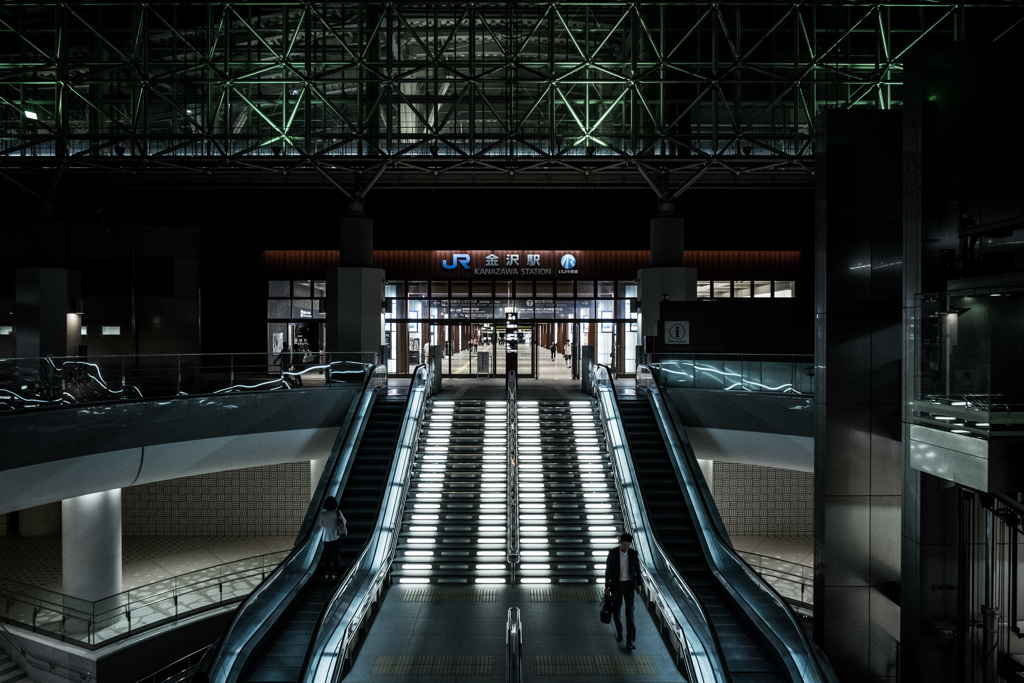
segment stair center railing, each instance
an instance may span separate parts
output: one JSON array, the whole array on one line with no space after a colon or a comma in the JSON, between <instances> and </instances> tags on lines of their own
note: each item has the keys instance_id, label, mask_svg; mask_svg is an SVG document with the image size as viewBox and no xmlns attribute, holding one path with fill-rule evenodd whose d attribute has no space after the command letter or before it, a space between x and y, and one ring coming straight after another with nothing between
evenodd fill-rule
<instances>
[{"instance_id":1,"label":"stair center railing","mask_svg":"<svg viewBox=\"0 0 1024 683\"><path fill-rule=\"evenodd\" d=\"M517 418L516 373L512 372L509 379L508 388L507 429L507 508L506 516L507 544L507 558L510 568L510 582L514 586L517 565L520 559L519 542L518 452L517 441L518 422Z\"/></svg>"},{"instance_id":2,"label":"stair center railing","mask_svg":"<svg viewBox=\"0 0 1024 683\"><path fill-rule=\"evenodd\" d=\"M522 622L519 607L510 607L508 611L506 634L506 683L522 683L523 679L522 656Z\"/></svg>"}]
</instances>

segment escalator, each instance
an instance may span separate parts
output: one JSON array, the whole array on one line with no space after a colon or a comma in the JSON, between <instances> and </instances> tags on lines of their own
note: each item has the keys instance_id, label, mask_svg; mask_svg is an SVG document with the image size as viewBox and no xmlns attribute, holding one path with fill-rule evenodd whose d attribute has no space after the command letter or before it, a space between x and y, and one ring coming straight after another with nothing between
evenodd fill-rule
<instances>
[{"instance_id":1,"label":"escalator","mask_svg":"<svg viewBox=\"0 0 1024 683\"><path fill-rule=\"evenodd\" d=\"M771 650L762 644L760 634L714 574L699 540L699 534L685 500L682 485L678 478L650 403L642 396L635 399L620 398L618 406L627 442L651 526L662 547L706 609L720 642L726 665L733 681L754 682L768 682L789 680L781 663L776 661Z\"/></svg>"},{"instance_id":2,"label":"escalator","mask_svg":"<svg viewBox=\"0 0 1024 683\"><path fill-rule=\"evenodd\" d=\"M342 539L341 576L345 575L370 538L394 454L406 406L405 400L378 399L373 405L351 467L340 490L339 507L347 519L348 535ZM242 679L251 683L276 683L297 681L320 613L337 588L337 581L326 581L323 571L317 571L305 585L276 624L274 631L263 639L262 647L255 650L249 661L255 662L254 666L243 669Z\"/></svg>"}]
</instances>

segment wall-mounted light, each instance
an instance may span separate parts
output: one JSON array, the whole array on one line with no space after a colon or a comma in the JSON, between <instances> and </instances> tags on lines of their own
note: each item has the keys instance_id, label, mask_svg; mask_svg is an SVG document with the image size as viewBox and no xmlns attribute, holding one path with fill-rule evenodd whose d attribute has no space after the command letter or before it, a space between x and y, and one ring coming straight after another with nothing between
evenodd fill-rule
<instances>
[{"instance_id":1,"label":"wall-mounted light","mask_svg":"<svg viewBox=\"0 0 1024 683\"><path fill-rule=\"evenodd\" d=\"M34 111L26 110L25 109L24 114L24 115L27 119L32 120L38 120L38 116Z\"/></svg>"}]
</instances>

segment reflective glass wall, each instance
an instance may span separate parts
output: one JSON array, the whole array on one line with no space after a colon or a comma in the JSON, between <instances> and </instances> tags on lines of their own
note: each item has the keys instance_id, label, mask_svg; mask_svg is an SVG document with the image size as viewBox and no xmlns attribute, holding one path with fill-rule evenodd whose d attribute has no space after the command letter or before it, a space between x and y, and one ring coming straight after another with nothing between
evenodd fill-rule
<instances>
[{"instance_id":1,"label":"reflective glass wall","mask_svg":"<svg viewBox=\"0 0 1024 683\"><path fill-rule=\"evenodd\" d=\"M915 423L954 433L988 438L1024 435L1024 365L1019 361L1024 355L1024 290L1011 288L993 288L917 295L914 330L917 358L913 406Z\"/></svg>"}]
</instances>

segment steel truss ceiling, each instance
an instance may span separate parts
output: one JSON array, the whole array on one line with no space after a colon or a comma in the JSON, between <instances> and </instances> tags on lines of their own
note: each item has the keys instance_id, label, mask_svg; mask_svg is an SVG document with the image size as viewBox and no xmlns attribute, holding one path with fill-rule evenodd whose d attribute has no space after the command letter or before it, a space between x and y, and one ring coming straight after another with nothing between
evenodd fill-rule
<instances>
[{"instance_id":1,"label":"steel truss ceiling","mask_svg":"<svg viewBox=\"0 0 1024 683\"><path fill-rule=\"evenodd\" d=\"M663 199L674 199L690 187L805 187L811 183L816 116L828 107L888 109L902 105L902 56L922 39L1020 40L1024 27L1024 5L1019 1L966 4L941 2L544 2L526 0L501 2L6 3L0 7L0 172L8 182L41 196L64 174L78 173L91 184L332 186L354 200L376 187L651 187Z\"/></svg>"}]
</instances>

